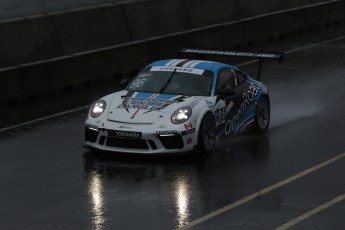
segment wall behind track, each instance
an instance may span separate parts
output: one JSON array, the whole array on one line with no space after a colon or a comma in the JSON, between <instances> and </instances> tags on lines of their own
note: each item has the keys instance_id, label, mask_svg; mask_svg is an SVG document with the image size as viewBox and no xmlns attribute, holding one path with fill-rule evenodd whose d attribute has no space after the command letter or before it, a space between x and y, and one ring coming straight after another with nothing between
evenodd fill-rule
<instances>
[{"instance_id":1,"label":"wall behind track","mask_svg":"<svg viewBox=\"0 0 345 230\"><path fill-rule=\"evenodd\" d=\"M221 23L233 21L264 14L320 2L326 2L326 0L211 0L148 0L127 3L84 8L22 18L0 21L0 67L7 67L71 54L90 50L169 34Z\"/></svg>"},{"instance_id":2,"label":"wall behind track","mask_svg":"<svg viewBox=\"0 0 345 230\"><path fill-rule=\"evenodd\" d=\"M146 38L142 32L123 34L123 40L137 36L143 39L80 53L76 53L46 60L9 67L0 69L0 80L1 84L0 99L0 104L12 101L49 94L84 85L89 85L96 81L115 77L119 79L123 76L131 76L151 61L159 59L175 57L175 52L183 47L203 47L231 49L238 45L261 41L265 41L270 38L276 38L293 34L308 30L321 31L330 26L334 25L343 26L345 19L345 1L331 1L326 4L320 4L269 13L245 19L196 28L161 36ZM46 25L43 21L38 28L49 35L55 32L44 29ZM59 43L51 38L51 42ZM300 1L290 1L296 4ZM71 45L70 49L75 48Z\"/></svg>"}]
</instances>

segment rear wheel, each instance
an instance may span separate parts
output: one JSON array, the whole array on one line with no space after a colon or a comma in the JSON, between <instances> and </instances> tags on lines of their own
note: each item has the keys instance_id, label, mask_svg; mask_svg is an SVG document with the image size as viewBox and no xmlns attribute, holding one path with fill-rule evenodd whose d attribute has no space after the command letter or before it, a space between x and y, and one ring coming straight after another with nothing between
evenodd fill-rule
<instances>
[{"instance_id":1,"label":"rear wheel","mask_svg":"<svg viewBox=\"0 0 345 230\"><path fill-rule=\"evenodd\" d=\"M199 129L198 138L198 143L196 147L197 152L202 154L209 153L213 151L215 147L216 138L215 129L215 121L213 115L209 113L207 113L203 118L200 125Z\"/></svg>"},{"instance_id":2,"label":"rear wheel","mask_svg":"<svg viewBox=\"0 0 345 230\"><path fill-rule=\"evenodd\" d=\"M270 120L270 104L269 100L266 96L262 96L264 97L261 97L257 105L254 121L254 126L255 130L261 133L265 132L268 128Z\"/></svg>"}]
</instances>

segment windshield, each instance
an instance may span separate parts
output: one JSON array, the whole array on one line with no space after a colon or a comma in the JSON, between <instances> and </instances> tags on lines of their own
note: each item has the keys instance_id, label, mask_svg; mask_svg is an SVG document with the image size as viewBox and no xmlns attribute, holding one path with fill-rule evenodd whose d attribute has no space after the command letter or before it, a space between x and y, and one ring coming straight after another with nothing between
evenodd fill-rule
<instances>
[{"instance_id":1,"label":"windshield","mask_svg":"<svg viewBox=\"0 0 345 230\"><path fill-rule=\"evenodd\" d=\"M212 82L213 76L211 71L190 68L172 67L163 67L156 66L152 67L146 68L136 76L127 88L127 90L134 91L146 92L155 93L174 94L178 95L209 96L211 91Z\"/></svg>"}]
</instances>

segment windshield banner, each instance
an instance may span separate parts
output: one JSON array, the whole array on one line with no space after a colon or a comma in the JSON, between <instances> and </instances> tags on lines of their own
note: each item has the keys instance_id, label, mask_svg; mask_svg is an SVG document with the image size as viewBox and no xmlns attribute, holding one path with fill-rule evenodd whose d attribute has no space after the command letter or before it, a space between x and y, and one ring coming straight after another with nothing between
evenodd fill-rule
<instances>
[{"instance_id":1,"label":"windshield banner","mask_svg":"<svg viewBox=\"0 0 345 230\"><path fill-rule=\"evenodd\" d=\"M159 71L172 72L176 70L176 72L190 73L192 74L201 75L205 72L203 71L205 70L192 68L178 67L174 67L158 66L154 66L149 70L152 71Z\"/></svg>"}]
</instances>

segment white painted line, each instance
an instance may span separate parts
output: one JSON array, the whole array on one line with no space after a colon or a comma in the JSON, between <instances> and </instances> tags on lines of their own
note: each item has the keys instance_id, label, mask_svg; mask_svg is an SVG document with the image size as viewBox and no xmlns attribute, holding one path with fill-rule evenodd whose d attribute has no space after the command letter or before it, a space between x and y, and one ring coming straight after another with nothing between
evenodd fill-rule
<instances>
[{"instance_id":1,"label":"white painted line","mask_svg":"<svg viewBox=\"0 0 345 230\"><path fill-rule=\"evenodd\" d=\"M180 228L177 229L181 230L184 229L188 229L192 227L224 213L228 211L255 199L265 194L277 189L298 179L311 173L316 171L341 159L345 157L345 152L328 160L312 167L294 175L288 178L270 186L255 193L241 199L235 202L223 207L204 216L199 218Z\"/></svg>"},{"instance_id":2,"label":"white painted line","mask_svg":"<svg viewBox=\"0 0 345 230\"><path fill-rule=\"evenodd\" d=\"M323 204L318 207L307 212L296 218L277 228L274 230L285 230L290 228L302 221L324 210L344 200L345 198L345 194L342 195L337 197Z\"/></svg>"},{"instance_id":3,"label":"white painted line","mask_svg":"<svg viewBox=\"0 0 345 230\"><path fill-rule=\"evenodd\" d=\"M88 107L89 106L84 106L79 108L78 108L59 113L49 116L41 118L27 122L12 126L1 129L0 128L0 132L6 131L20 127L37 122L56 117L70 113L74 112L79 111ZM325 44L340 40L345 39L345 36L341 36L334 39L332 39L317 43L301 47L287 51L283 52L286 54L288 54L310 48ZM257 60L251 60L253 61L244 62L237 65L238 67L248 65L257 62ZM1 68L0 70L1 72Z\"/></svg>"},{"instance_id":4,"label":"white painted line","mask_svg":"<svg viewBox=\"0 0 345 230\"><path fill-rule=\"evenodd\" d=\"M37 119L26 122L16 125L15 125L0 129L0 133L3 132L13 129L19 128L21 127L45 120L55 118L64 115L79 111L86 109L90 107L90 105L88 105L86 106L80 107L66 111L59 113L48 116L47 116Z\"/></svg>"}]
</instances>

